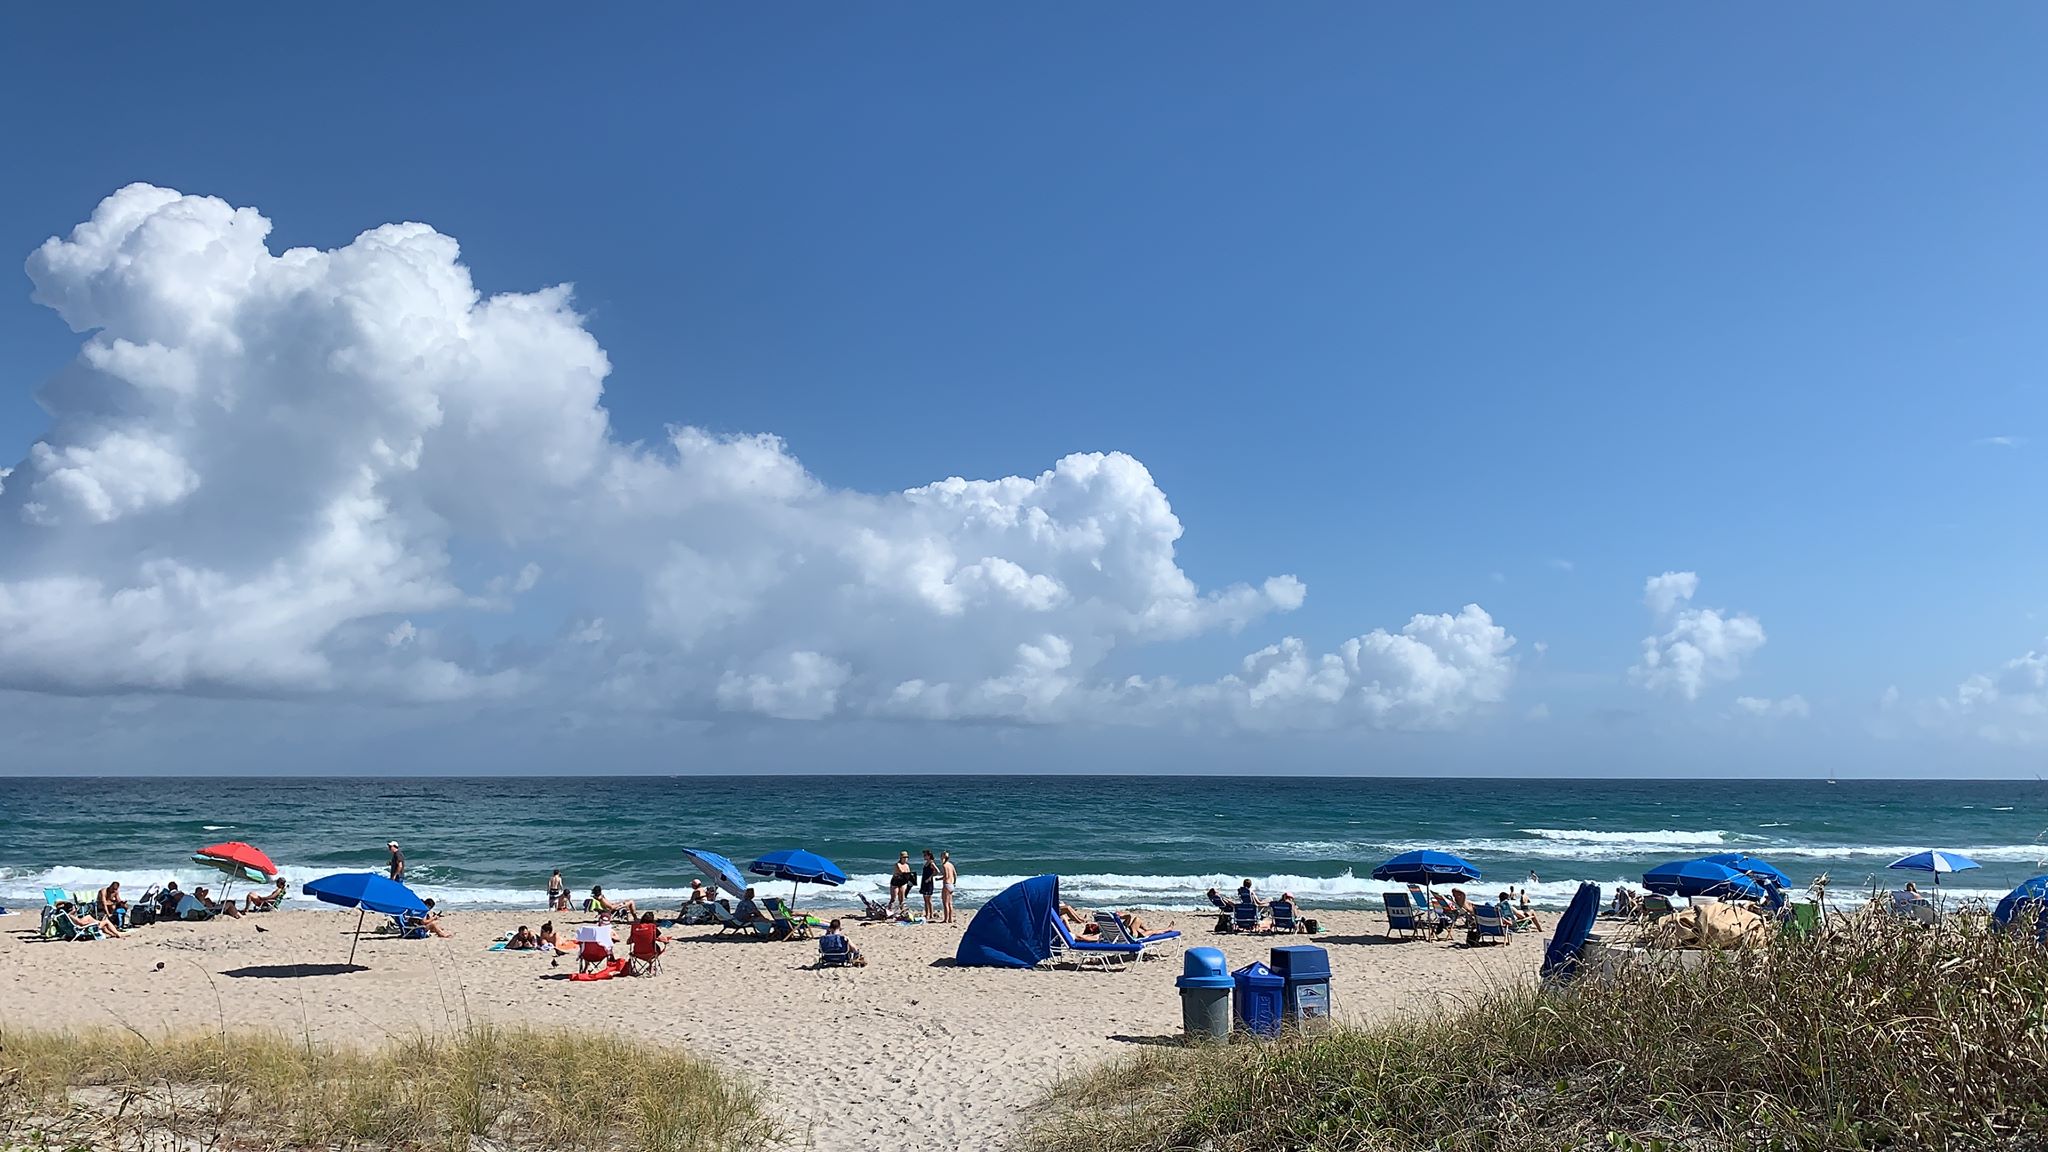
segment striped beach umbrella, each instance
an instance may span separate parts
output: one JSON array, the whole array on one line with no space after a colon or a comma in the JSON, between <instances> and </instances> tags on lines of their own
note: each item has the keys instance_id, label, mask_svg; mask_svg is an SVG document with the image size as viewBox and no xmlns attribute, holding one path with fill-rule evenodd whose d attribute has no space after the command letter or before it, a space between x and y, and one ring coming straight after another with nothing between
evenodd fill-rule
<instances>
[{"instance_id":1,"label":"striped beach umbrella","mask_svg":"<svg viewBox=\"0 0 2048 1152\"><path fill-rule=\"evenodd\" d=\"M1932 874L1938 885L1942 875L1981 867L1977 862L1959 853L1937 850L1928 850L1903 857L1887 866L1889 869L1923 871Z\"/></svg>"}]
</instances>

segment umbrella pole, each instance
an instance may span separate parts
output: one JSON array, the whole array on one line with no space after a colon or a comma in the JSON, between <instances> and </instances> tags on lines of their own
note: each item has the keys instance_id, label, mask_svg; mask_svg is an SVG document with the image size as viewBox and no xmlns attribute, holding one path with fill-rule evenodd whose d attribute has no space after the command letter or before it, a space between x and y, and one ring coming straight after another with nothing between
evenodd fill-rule
<instances>
[{"instance_id":1,"label":"umbrella pole","mask_svg":"<svg viewBox=\"0 0 2048 1152\"><path fill-rule=\"evenodd\" d=\"M359 919L352 943L348 964L352 968L357 947L359 943L363 920L367 910L359 908Z\"/></svg>"}]
</instances>

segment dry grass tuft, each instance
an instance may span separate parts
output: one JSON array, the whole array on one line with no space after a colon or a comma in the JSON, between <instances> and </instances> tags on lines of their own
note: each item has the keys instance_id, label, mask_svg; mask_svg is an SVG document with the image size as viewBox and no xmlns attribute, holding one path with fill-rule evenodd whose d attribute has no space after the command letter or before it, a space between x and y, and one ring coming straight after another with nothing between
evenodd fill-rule
<instances>
[{"instance_id":1,"label":"dry grass tuft","mask_svg":"<svg viewBox=\"0 0 2048 1152\"><path fill-rule=\"evenodd\" d=\"M0 1032L0 1147L170 1147L182 1140L213 1147L471 1149L474 1139L522 1149L624 1149L636 1152L745 1152L770 1146L781 1134L757 1095L700 1060L674 1050L599 1034L560 1034L478 1025L448 1037L423 1036L375 1052L338 1049L277 1035L235 1034L154 1040L127 1033Z\"/></svg>"},{"instance_id":2,"label":"dry grass tuft","mask_svg":"<svg viewBox=\"0 0 2048 1152\"><path fill-rule=\"evenodd\" d=\"M2026 934L1994 933L1981 918L1953 917L1939 930L1914 929L1882 918L1811 940L1782 939L1754 952L1724 954L1702 969L1644 965L1561 991L1501 990L1461 1013L1267 1044L1148 1052L1062 1083L1025 1144L1038 1152L1485 1149L1491 1152L1559 1152L1564 1149L2048 1149L2048 953Z\"/></svg>"}]
</instances>

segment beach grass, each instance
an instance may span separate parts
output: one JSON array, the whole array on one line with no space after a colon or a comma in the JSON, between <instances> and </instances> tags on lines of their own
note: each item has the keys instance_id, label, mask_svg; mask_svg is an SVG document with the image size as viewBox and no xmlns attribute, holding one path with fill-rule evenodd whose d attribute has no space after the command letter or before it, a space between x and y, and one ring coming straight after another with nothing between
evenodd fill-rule
<instances>
[{"instance_id":1,"label":"beach grass","mask_svg":"<svg viewBox=\"0 0 2048 1152\"><path fill-rule=\"evenodd\" d=\"M448 1035L424 1034L380 1048L339 1048L285 1035L228 1033L159 1039L121 1031L72 1032L0 1031L0 1147L193 1147L471 1149L476 1139L509 1148L632 1150L636 1152L745 1152L770 1146L783 1134L758 1094L704 1062L674 1049L612 1036L603 1031L554 1033L477 1024Z\"/></svg>"},{"instance_id":2,"label":"beach grass","mask_svg":"<svg viewBox=\"0 0 2048 1152\"><path fill-rule=\"evenodd\" d=\"M1930 931L1878 916L1812 939L1776 938L1755 951L1718 954L1698 969L1644 962L1556 991L1528 985L1497 989L1461 1009L1274 1042L1195 1049L1153 1048L1057 1085L1024 1143L1035 1152L1485 1149L1495 1152L1578 1149L2048 1149L2048 953L2025 933L1992 933L1983 917L1957 917ZM1371 963L1369 950L1336 961Z\"/></svg>"}]
</instances>

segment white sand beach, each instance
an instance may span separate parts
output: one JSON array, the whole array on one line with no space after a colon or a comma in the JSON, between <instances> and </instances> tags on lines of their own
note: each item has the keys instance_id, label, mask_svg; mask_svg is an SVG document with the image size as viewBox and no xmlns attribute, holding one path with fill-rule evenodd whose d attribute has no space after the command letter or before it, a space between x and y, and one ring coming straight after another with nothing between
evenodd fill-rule
<instances>
[{"instance_id":1,"label":"white sand beach","mask_svg":"<svg viewBox=\"0 0 2048 1152\"><path fill-rule=\"evenodd\" d=\"M486 951L491 940L520 924L539 925L539 913L459 912L447 918L455 937L409 941L366 936L356 959L366 970L341 972L357 917L344 911L287 911L241 919L143 927L121 940L59 944L35 939L33 914L0 920L0 1023L20 1029L131 1027L146 1033L273 1028L337 1043L373 1043L480 1020L569 1029L610 1029L685 1047L759 1083L786 1112L800 1147L842 1150L997 1147L1057 1074L1179 1036L1178 976L1185 946L1220 946L1234 967L1263 957L1276 939L1213 934L1212 918L1191 913L1177 918L1185 937L1155 949L1159 959L1115 971L1015 971L951 966L961 925L853 926L848 932L870 961L866 968L811 971L814 943L722 940L701 929L679 929L657 977L588 983L566 981L575 963L536 954ZM1386 943L1376 913L1321 913L1324 931L1312 941L1330 947L1337 1015L1350 1021L1418 1013L1533 974L1543 949L1534 935L1482 950L1431 942ZM557 927L588 921L581 913L556 919Z\"/></svg>"}]
</instances>

